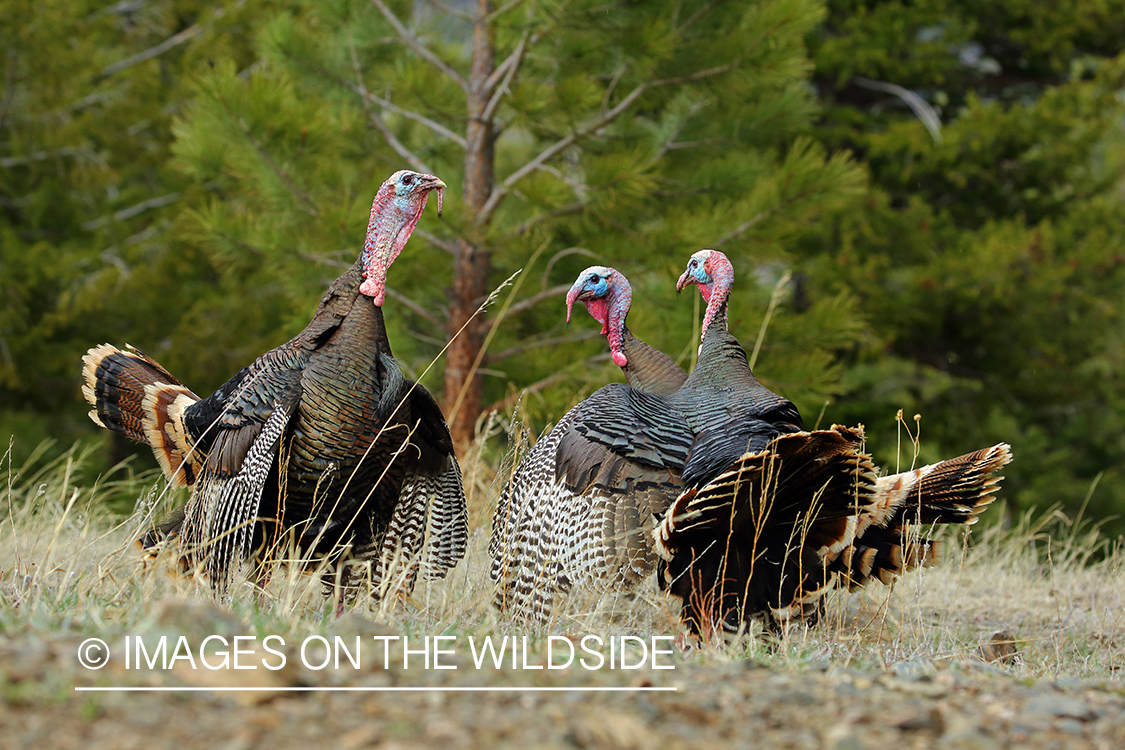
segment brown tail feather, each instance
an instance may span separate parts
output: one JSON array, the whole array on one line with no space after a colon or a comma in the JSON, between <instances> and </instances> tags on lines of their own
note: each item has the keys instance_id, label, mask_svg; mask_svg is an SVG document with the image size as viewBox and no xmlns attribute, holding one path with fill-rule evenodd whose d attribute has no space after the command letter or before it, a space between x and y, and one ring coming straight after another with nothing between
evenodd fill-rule
<instances>
[{"instance_id":1,"label":"brown tail feather","mask_svg":"<svg viewBox=\"0 0 1125 750\"><path fill-rule=\"evenodd\" d=\"M993 475L1012 460L1010 446L1003 443L991 447L914 470L880 478L876 484L877 499L884 512L883 518L873 517L870 522L885 527L901 508L905 518L918 524L945 523L970 525L976 523L977 517L993 500L1002 477Z\"/></svg>"},{"instance_id":2,"label":"brown tail feather","mask_svg":"<svg viewBox=\"0 0 1125 750\"><path fill-rule=\"evenodd\" d=\"M202 466L203 457L192 451L192 443L184 424L184 410L200 398L183 386L158 363L132 347L124 351L106 343L90 349L83 358L83 395L93 408L89 414L90 418L100 426L120 432L135 440L149 445L165 474L175 486L189 486L193 484Z\"/></svg>"},{"instance_id":3,"label":"brown tail feather","mask_svg":"<svg viewBox=\"0 0 1125 750\"><path fill-rule=\"evenodd\" d=\"M992 501L1002 478L994 474L1012 460L1010 445L1002 444L910 471L879 478L875 488L876 511L859 517L854 543L830 564L830 569L840 575L840 583L853 591L875 579L887 584L906 571L935 564L940 559L940 543L919 535L911 526L917 524L949 524L972 525Z\"/></svg>"},{"instance_id":4,"label":"brown tail feather","mask_svg":"<svg viewBox=\"0 0 1125 750\"><path fill-rule=\"evenodd\" d=\"M677 498L655 531L655 549L662 559L659 583L684 601L683 620L697 634L718 626L736 631L749 616L766 615L775 623L816 613L820 598L834 584L856 589L875 579L889 585L904 571L933 565L940 557L940 543L919 535L913 526L937 523L971 525L993 500L1001 477L995 474L1012 459L1009 445L1003 444L907 472L877 479L869 457L862 453L862 431L835 426L830 430L796 433L773 440L764 452L746 455L702 489L690 489Z\"/></svg>"}]
</instances>

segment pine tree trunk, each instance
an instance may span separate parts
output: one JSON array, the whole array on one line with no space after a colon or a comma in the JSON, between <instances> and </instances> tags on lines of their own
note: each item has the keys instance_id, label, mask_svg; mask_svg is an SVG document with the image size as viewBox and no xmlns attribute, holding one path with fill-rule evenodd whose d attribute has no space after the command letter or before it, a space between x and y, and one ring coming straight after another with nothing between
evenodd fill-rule
<instances>
[{"instance_id":1,"label":"pine tree trunk","mask_svg":"<svg viewBox=\"0 0 1125 750\"><path fill-rule=\"evenodd\" d=\"M494 70L494 49L489 16L493 6L490 0L478 0L471 63L463 195L465 207L474 217L478 216L493 189L494 153L494 130L492 120L483 118L490 94L485 83ZM473 439L475 423L482 407L481 379L473 367L481 348L484 332L483 320L478 315L452 343L447 352L443 394L446 417L450 423L454 441L459 448L463 448ZM486 227L475 222L470 235L459 240L454 272L451 307L447 333L451 337L457 333L488 294L491 254L481 246Z\"/></svg>"}]
</instances>

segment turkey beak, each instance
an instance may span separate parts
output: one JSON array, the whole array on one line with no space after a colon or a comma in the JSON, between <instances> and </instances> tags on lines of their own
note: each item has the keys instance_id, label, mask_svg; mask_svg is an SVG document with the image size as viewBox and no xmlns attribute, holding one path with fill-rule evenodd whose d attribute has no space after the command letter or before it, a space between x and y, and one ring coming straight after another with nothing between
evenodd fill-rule
<instances>
[{"instance_id":1,"label":"turkey beak","mask_svg":"<svg viewBox=\"0 0 1125 750\"><path fill-rule=\"evenodd\" d=\"M692 279L689 271L685 270L685 271L679 278L677 283L676 290L678 294L690 283L692 283Z\"/></svg>"}]
</instances>

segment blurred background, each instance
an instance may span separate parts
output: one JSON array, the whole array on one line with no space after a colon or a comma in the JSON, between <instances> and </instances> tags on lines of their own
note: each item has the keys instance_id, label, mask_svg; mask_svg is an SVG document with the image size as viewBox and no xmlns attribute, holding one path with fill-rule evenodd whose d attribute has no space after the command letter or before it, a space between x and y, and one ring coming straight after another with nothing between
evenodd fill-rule
<instances>
[{"instance_id":1,"label":"blurred background","mask_svg":"<svg viewBox=\"0 0 1125 750\"><path fill-rule=\"evenodd\" d=\"M890 470L914 461L927 462L1007 441L1016 453L1002 491L1009 519L1020 510L1061 508L1123 534L1125 503L1125 129L1125 0L738 0L441 0L120 0L4 0L0 12L0 433L8 474L24 473L80 444L89 481L124 459L132 472L154 468L150 451L93 426L79 391L80 358L88 347L105 341L138 346L201 396L305 326L327 284L356 259L377 185L400 167L434 172L448 183L442 220L431 207L390 274L385 314L395 355L438 397L464 445L492 411L541 431L584 395L620 376L594 323L581 311L567 329L562 298L582 267L611 264L633 282L632 331L689 367L698 341L698 295L675 296L675 280L695 249L720 247L736 265L730 327L754 358L759 379L796 402L808 424L863 423L875 458ZM487 295L518 269L524 270L442 355L438 353ZM487 460L498 461L506 447L502 431L487 443Z\"/></svg>"}]
</instances>

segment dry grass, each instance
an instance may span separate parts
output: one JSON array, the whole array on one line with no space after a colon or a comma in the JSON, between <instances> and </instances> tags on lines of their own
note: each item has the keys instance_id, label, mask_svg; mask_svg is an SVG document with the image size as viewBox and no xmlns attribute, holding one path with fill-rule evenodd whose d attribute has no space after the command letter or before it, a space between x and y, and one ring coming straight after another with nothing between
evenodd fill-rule
<instances>
[{"instance_id":1,"label":"dry grass","mask_svg":"<svg viewBox=\"0 0 1125 750\"><path fill-rule=\"evenodd\" d=\"M792 627L778 642L753 633L736 643L712 643L690 649L683 661L720 662L751 658L785 670L836 664L865 669L931 667L944 661L982 664L980 646L999 630L1015 636L1016 658L994 661L992 667L1026 678L1074 678L1119 681L1125 678L1125 554L1120 543L1107 541L1088 523L1072 523L1058 512L1026 517L1011 528L979 527L966 535L959 531L944 534L949 557L936 566L911 573L891 589L877 585L856 594L831 594L824 618L815 628ZM153 623L155 602L210 597L208 586L171 573L168 563L144 561L132 545L150 512L158 485L121 474L89 486L77 486L73 478L86 457L77 449L38 469L11 467L6 455L0 488L0 635L11 637L29 632L104 635L143 631ZM527 632L498 618L491 605L492 589L487 573L487 544L497 489L494 478L499 467L485 460L482 440L463 461L470 512L470 553L446 581L420 583L409 601L359 602L354 609L394 632L410 634L506 634ZM328 632L335 621L332 603L324 597L318 576L282 570L261 599L245 581L238 582L227 605L237 619L263 634L293 635ZM617 599L573 596L546 632L655 635L680 633L676 603L651 587ZM124 491L138 498L136 512L124 519L106 510L106 496Z\"/></svg>"}]
</instances>

